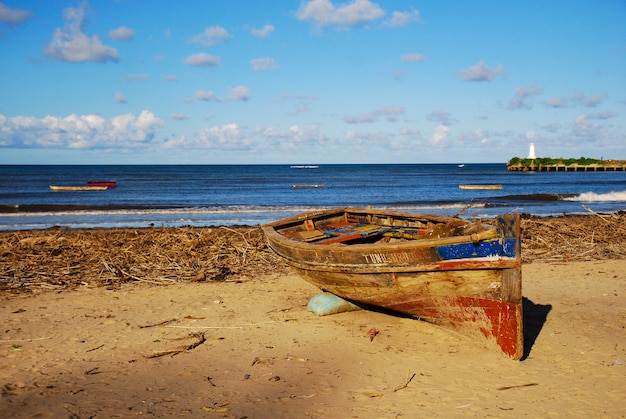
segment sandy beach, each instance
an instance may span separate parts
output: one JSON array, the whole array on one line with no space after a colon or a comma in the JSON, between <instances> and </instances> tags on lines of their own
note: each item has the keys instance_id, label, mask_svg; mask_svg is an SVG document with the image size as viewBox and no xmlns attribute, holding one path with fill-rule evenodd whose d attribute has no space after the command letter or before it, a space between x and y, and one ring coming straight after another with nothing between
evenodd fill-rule
<instances>
[{"instance_id":1,"label":"sandy beach","mask_svg":"<svg viewBox=\"0 0 626 419\"><path fill-rule=\"evenodd\" d=\"M421 321L363 310L322 317L306 311L309 300L320 291L294 274L266 249L257 228L222 228L98 231L53 229L44 231L0 232L0 312L4 323L0 343L2 397L0 407L2 417L90 418L94 417L323 418L575 417L614 418L626 416L626 273L625 215L524 219L523 264L524 320L526 355L522 361L513 361L446 330ZM373 326L380 332L372 340L367 333Z\"/></svg>"}]
</instances>

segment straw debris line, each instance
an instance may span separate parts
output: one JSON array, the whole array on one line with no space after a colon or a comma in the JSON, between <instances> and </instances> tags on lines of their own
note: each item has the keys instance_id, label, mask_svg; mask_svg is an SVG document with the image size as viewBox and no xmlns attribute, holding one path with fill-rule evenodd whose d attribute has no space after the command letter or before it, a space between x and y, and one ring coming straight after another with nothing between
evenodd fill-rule
<instances>
[{"instance_id":1,"label":"straw debris line","mask_svg":"<svg viewBox=\"0 0 626 419\"><path fill-rule=\"evenodd\" d=\"M268 249L260 227L239 226L234 227L190 227L150 229L80 229L55 228L46 230L8 231L0 232L0 292L19 293L66 290L81 287L104 287L115 289L126 283L166 284L193 282L220 282L224 281L243 282L268 274L285 274L291 270ZM626 259L626 211L609 215L593 213L586 215L554 217L537 217L524 215L522 219L522 255L524 263L581 261L615 259Z\"/></svg>"},{"instance_id":2,"label":"straw debris line","mask_svg":"<svg viewBox=\"0 0 626 419\"><path fill-rule=\"evenodd\" d=\"M594 213L590 215L576 215L557 217L539 217L524 215L522 221L522 258L524 263L539 262L563 262L620 259L626 259L626 212L622 211L614 214L606 215Z\"/></svg>"},{"instance_id":3,"label":"straw debris line","mask_svg":"<svg viewBox=\"0 0 626 419\"><path fill-rule=\"evenodd\" d=\"M267 247L260 227L206 227L200 228L182 227L159 229L93 229L75 230L63 228L9 232L0 232L0 291L7 291L16 293L38 291L44 289L64 290L84 286L117 288L125 283L169 284L182 282L245 281L260 275L287 272L287 268Z\"/></svg>"}]
</instances>

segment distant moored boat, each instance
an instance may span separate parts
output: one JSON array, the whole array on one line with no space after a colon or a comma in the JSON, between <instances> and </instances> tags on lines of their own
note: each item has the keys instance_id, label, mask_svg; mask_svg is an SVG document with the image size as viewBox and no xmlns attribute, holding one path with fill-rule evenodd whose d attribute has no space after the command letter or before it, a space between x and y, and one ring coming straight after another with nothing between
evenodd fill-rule
<instances>
[{"instance_id":1,"label":"distant moored boat","mask_svg":"<svg viewBox=\"0 0 626 419\"><path fill-rule=\"evenodd\" d=\"M459 187L460 189L473 190L482 190L480 189L489 190L498 190L502 189L502 184L460 184Z\"/></svg>"},{"instance_id":2,"label":"distant moored boat","mask_svg":"<svg viewBox=\"0 0 626 419\"><path fill-rule=\"evenodd\" d=\"M292 188L321 188L325 187L325 184L294 184L293 183Z\"/></svg>"},{"instance_id":3,"label":"distant moored boat","mask_svg":"<svg viewBox=\"0 0 626 419\"><path fill-rule=\"evenodd\" d=\"M50 185L50 189L53 191L100 191L107 190L109 186L64 186Z\"/></svg>"},{"instance_id":4,"label":"distant moored boat","mask_svg":"<svg viewBox=\"0 0 626 419\"><path fill-rule=\"evenodd\" d=\"M87 184L89 187L104 186L108 187L112 187L112 188L117 186L117 180L95 180L91 181L88 181Z\"/></svg>"}]
</instances>

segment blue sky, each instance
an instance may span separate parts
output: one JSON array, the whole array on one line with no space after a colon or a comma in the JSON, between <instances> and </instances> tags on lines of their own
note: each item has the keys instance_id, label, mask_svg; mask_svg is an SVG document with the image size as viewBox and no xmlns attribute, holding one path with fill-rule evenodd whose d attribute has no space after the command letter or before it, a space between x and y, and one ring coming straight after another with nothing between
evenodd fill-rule
<instances>
[{"instance_id":1,"label":"blue sky","mask_svg":"<svg viewBox=\"0 0 626 419\"><path fill-rule=\"evenodd\" d=\"M0 7L0 164L213 164L456 163L505 162L513 156L525 157L533 141L539 157L588 157L626 159L626 3L622 0L482 1L401 1L347 0L343 1L149 0L3 0Z\"/></svg>"}]
</instances>

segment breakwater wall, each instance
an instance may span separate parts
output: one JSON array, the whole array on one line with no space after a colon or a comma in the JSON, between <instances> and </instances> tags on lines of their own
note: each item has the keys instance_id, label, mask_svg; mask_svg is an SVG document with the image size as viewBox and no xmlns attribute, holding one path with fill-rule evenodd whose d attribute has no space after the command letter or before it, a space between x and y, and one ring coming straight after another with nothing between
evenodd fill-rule
<instances>
[{"instance_id":1,"label":"breakwater wall","mask_svg":"<svg viewBox=\"0 0 626 419\"><path fill-rule=\"evenodd\" d=\"M603 164L592 164L586 165L572 164L568 165L562 164L550 164L546 165L540 164L532 164L528 165L516 164L507 164L507 171L514 171L537 172L609 172L626 171L626 161L619 161L619 162Z\"/></svg>"}]
</instances>

